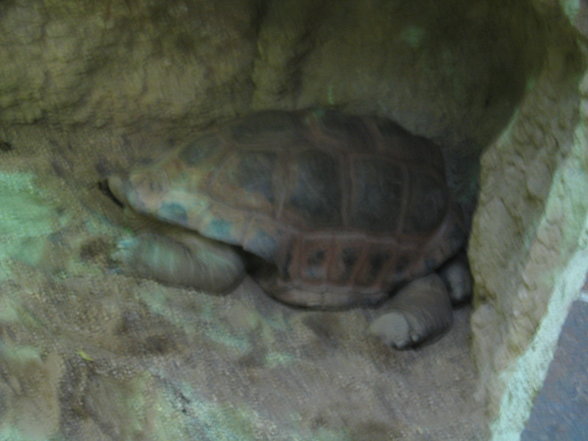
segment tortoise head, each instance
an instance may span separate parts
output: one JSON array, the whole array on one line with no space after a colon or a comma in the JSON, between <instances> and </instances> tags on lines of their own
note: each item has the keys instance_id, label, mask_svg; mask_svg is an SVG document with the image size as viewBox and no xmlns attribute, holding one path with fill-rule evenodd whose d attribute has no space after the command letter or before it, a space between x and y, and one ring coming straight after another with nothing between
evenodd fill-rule
<instances>
[{"instance_id":1,"label":"tortoise head","mask_svg":"<svg viewBox=\"0 0 588 441\"><path fill-rule=\"evenodd\" d=\"M129 176L117 175L111 175L97 184L101 192L122 208L126 207L131 208L135 207L140 196L138 195L136 190L133 186Z\"/></svg>"},{"instance_id":2,"label":"tortoise head","mask_svg":"<svg viewBox=\"0 0 588 441\"><path fill-rule=\"evenodd\" d=\"M132 173L128 175L111 175L104 181L99 184L102 191L114 201L117 205L134 209L140 211L149 211L151 206L156 204L161 195L162 191L161 179L158 179L144 173Z\"/></svg>"},{"instance_id":3,"label":"tortoise head","mask_svg":"<svg viewBox=\"0 0 588 441\"><path fill-rule=\"evenodd\" d=\"M100 189L118 205L146 215L170 221L176 221L175 217L168 212L172 205L181 205L174 198L174 193L170 191L170 185L165 170L161 171L149 168L135 170L128 174L122 174L112 175L100 184ZM172 219L168 219L171 215Z\"/></svg>"},{"instance_id":4,"label":"tortoise head","mask_svg":"<svg viewBox=\"0 0 588 441\"><path fill-rule=\"evenodd\" d=\"M129 205L126 199L123 180L121 177L115 175L107 178L99 183L99 187L103 193L107 195L111 199L118 205L122 207Z\"/></svg>"}]
</instances>

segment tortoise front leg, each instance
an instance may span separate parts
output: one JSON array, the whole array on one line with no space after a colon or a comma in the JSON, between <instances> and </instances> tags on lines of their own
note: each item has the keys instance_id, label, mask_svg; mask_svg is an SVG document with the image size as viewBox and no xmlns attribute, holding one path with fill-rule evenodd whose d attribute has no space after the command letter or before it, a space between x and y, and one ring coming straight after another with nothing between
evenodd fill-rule
<instances>
[{"instance_id":1,"label":"tortoise front leg","mask_svg":"<svg viewBox=\"0 0 588 441\"><path fill-rule=\"evenodd\" d=\"M410 347L441 334L449 328L452 322L452 307L449 295L446 287L439 275L435 273L413 281L401 289L388 301L383 306L384 313L374 320L369 327L370 334L377 336L386 344L399 349Z\"/></svg>"},{"instance_id":2,"label":"tortoise front leg","mask_svg":"<svg viewBox=\"0 0 588 441\"><path fill-rule=\"evenodd\" d=\"M142 233L129 240L119 243L119 250L116 257L135 274L152 279L166 284L197 289L210 292L220 293L232 290L245 276L244 264L240 255L229 245L212 241L192 232L173 230L163 232Z\"/></svg>"}]
</instances>

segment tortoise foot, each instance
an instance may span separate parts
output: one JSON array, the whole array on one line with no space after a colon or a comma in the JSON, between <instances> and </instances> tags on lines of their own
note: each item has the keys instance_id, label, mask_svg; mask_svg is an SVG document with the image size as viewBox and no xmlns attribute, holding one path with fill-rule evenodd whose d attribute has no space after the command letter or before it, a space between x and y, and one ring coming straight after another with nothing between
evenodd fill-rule
<instances>
[{"instance_id":1,"label":"tortoise foot","mask_svg":"<svg viewBox=\"0 0 588 441\"><path fill-rule=\"evenodd\" d=\"M451 302L446 288L440 277L436 274L432 274L423 278L415 280L398 291L383 307L384 312L370 324L369 333L379 338L386 344L399 349L409 348L442 335L450 326L452 322L452 315Z\"/></svg>"}]
</instances>

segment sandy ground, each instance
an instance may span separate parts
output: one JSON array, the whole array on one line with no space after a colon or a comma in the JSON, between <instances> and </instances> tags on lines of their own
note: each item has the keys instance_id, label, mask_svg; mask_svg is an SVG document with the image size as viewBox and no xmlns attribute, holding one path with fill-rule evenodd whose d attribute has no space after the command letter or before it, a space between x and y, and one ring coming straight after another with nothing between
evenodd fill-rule
<instances>
[{"instance_id":1,"label":"sandy ground","mask_svg":"<svg viewBox=\"0 0 588 441\"><path fill-rule=\"evenodd\" d=\"M395 352L365 335L371 311L313 312L285 307L265 296L250 278L227 297L167 287L122 273L110 256L121 238L133 234L117 207L99 192L95 182L109 172L143 160L189 135L190 130L178 131L147 129L141 134L101 130L68 132L45 128L16 128L0 133L3 142L0 159L0 440L181 440L452 441L473 441L485 439L482 428L483 408L475 399L475 370L470 357L469 306L456 311L454 328L440 340L418 350ZM164 132L174 136L157 136Z\"/></svg>"}]
</instances>

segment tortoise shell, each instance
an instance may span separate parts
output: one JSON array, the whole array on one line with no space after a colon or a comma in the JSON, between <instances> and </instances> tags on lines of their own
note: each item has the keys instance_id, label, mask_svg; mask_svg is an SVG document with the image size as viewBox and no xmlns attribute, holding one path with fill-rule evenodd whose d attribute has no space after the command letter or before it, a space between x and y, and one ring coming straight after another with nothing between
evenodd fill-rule
<instances>
[{"instance_id":1,"label":"tortoise shell","mask_svg":"<svg viewBox=\"0 0 588 441\"><path fill-rule=\"evenodd\" d=\"M432 271L456 252L463 244L465 236L447 188L442 157L439 147L426 139L412 135L391 121L380 118L352 116L329 110L315 109L295 112L266 111L232 121L203 133L192 142L174 149L154 164L131 171L123 186L127 203L136 210L166 222L194 230L209 238L241 247L275 265L280 278L302 288L350 289L366 295L388 291L398 284Z\"/></svg>"}]
</instances>

